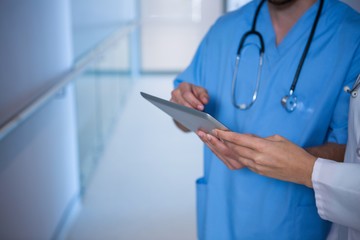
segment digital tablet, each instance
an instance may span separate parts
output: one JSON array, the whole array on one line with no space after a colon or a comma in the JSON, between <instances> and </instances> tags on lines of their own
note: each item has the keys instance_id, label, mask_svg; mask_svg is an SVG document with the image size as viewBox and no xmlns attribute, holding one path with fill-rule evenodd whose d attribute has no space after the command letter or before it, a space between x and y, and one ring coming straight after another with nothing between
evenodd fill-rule
<instances>
[{"instance_id":1,"label":"digital tablet","mask_svg":"<svg viewBox=\"0 0 360 240\"><path fill-rule=\"evenodd\" d=\"M190 130L194 132L201 130L210 134L213 129L219 129L224 130L229 129L213 117L207 113L203 112L174 103L151 95L143 92L139 92L145 99L149 101L156 106L169 115L178 122Z\"/></svg>"}]
</instances>

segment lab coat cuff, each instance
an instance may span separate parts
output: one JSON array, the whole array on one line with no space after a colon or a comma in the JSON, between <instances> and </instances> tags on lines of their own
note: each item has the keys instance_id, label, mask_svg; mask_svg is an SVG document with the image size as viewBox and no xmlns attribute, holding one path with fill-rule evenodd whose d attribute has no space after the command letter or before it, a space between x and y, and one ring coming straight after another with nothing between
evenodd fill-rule
<instances>
[{"instance_id":1,"label":"lab coat cuff","mask_svg":"<svg viewBox=\"0 0 360 240\"><path fill-rule=\"evenodd\" d=\"M326 215L326 206L330 203L326 202L329 200L325 198L323 193L327 191L327 190L322 181L324 175L328 173L324 167L324 165L328 164L330 160L321 159L323 158L318 158L315 162L312 174L312 181L315 194L316 204L318 210L318 214L324 219L329 219Z\"/></svg>"}]
</instances>

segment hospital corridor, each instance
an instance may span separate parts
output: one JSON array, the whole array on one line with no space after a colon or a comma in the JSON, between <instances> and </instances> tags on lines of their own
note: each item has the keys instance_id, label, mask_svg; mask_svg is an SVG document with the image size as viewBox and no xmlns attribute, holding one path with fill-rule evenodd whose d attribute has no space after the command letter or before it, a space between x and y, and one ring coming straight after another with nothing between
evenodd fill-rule
<instances>
[{"instance_id":1,"label":"hospital corridor","mask_svg":"<svg viewBox=\"0 0 360 240\"><path fill-rule=\"evenodd\" d=\"M242 38L235 30L228 32L229 37L222 38L223 32L216 32L218 25L231 23L220 16L235 17L237 9L259 3L254 19L252 11L244 12L256 23L259 12L258 29L271 31L260 24L272 24L261 15L268 1L256 0L26 0L1 0L0 6L0 240L194 240L215 239L224 240L249 239L240 236L241 232L228 223L235 219L240 211L231 212L235 198L249 196L254 192L251 188L262 181L255 176L255 183L245 187L251 194L239 194L237 185L230 182L239 178L220 161L210 161L214 155L194 132L182 132L170 116L142 96L141 92L170 101L172 92L182 78L196 79L203 73L209 81L221 79L224 84L219 87L209 84L211 95L233 83L232 91L217 99L231 102L231 95L236 99L236 85L244 83L236 71L245 65L239 64L236 51ZM184 111L192 123L207 127L220 126L218 122L207 115L177 106L172 108L167 105L173 111ZM194 96L199 97L198 110L223 111L217 108L202 90L186 83ZM230 115L250 108L255 101L262 102L262 85L254 81L254 96L250 104L234 101L234 110L225 111ZM288 101L294 91L290 89L290 95L275 101L280 112L293 111L296 107L296 96ZM206 181L204 172L209 173L211 167L214 179L211 191L202 191ZM243 200L249 205L274 197L269 194L265 197ZM359 12L360 5L358 0L343 1ZM254 214L246 213L249 222L259 224L267 221L255 219ZM272 57L280 53L275 46L265 47ZM215 71L221 66L235 62L230 71ZM318 0L314 6L321 4L335 4L338 0ZM256 48L256 57L262 61L261 47ZM256 229L250 227L243 230L251 236ZM255 174L246 169L243 173L251 179ZM230 43L213 45L220 38ZM234 194L233 198L221 195L221 191ZM300 76L299 89L306 85ZM261 210L254 205L244 210ZM264 64L265 78L270 67ZM206 216L205 207L214 211ZM181 98L171 100L184 105ZM203 201L202 197L212 197L211 201ZM251 20L238 22L251 25ZM214 65L204 64L209 58ZM223 57L223 53L229 54L234 58ZM271 232L267 227L260 234ZM261 189L276 189L273 185ZM207 226L219 226L219 231ZM307 28L312 27L304 17ZM304 61L305 71L310 64ZM280 209L270 209L271 214ZM299 112L303 105L298 103ZM309 190L298 186L301 191ZM237 38L232 43L231 36ZM258 129L266 129L260 124ZM286 221L273 221L280 224ZM224 187L218 184L229 184ZM205 95L205 100L199 98Z\"/></svg>"},{"instance_id":2,"label":"hospital corridor","mask_svg":"<svg viewBox=\"0 0 360 240\"><path fill-rule=\"evenodd\" d=\"M180 132L169 117L140 96L139 91L148 92L167 99L172 87L171 80L173 76L158 76L145 79L140 79L131 89L123 111L114 129L114 134L109 141L107 149L100 160L98 168L83 199L82 208L70 231L69 239L196 239L195 222L195 187L194 180L201 175L201 167L202 149L200 141L194 134Z\"/></svg>"}]
</instances>

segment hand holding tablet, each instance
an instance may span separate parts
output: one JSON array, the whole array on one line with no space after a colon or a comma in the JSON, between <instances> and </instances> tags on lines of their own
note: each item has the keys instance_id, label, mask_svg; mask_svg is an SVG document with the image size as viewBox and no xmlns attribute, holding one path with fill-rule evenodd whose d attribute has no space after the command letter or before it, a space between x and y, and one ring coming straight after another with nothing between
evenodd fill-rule
<instances>
[{"instance_id":1,"label":"hand holding tablet","mask_svg":"<svg viewBox=\"0 0 360 240\"><path fill-rule=\"evenodd\" d=\"M206 113L171 102L151 95L143 92L139 93L147 100L156 106L169 115L174 119L190 130L194 132L201 130L211 134L212 129L219 129L226 130L227 128L225 126L210 115Z\"/></svg>"}]
</instances>

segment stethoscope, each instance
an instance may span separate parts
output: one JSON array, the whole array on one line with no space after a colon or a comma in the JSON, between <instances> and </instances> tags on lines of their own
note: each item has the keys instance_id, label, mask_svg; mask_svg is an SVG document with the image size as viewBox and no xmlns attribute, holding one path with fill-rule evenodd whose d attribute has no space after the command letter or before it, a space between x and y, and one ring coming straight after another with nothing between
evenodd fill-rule
<instances>
[{"instance_id":1,"label":"stethoscope","mask_svg":"<svg viewBox=\"0 0 360 240\"><path fill-rule=\"evenodd\" d=\"M233 105L237 108L241 110L247 110L253 105L257 98L260 83L263 61L263 57L265 49L263 38L261 34L256 30L256 25L258 16L261 8L265 1L266 0L262 0L258 6L256 10L255 15L253 21L251 30L245 33L241 38L237 52L236 60L232 82L232 89ZM259 64L256 81L255 88L251 101L248 103L242 103L238 104L236 100L235 87L236 89L237 74L239 66L240 59L240 55L245 42L247 38L252 35L256 36L260 43L260 48L256 45L259 49ZM295 110L297 106L297 98L294 93L302 67L307 55L319 20L323 6L324 0L320 0L320 3L318 11L312 27L311 32L302 55L298 66L292 83L288 94L281 99L281 104L289 113Z\"/></svg>"},{"instance_id":2,"label":"stethoscope","mask_svg":"<svg viewBox=\"0 0 360 240\"><path fill-rule=\"evenodd\" d=\"M355 98L358 96L358 90L360 86L360 74L359 74L356 81L355 80L355 85L351 88L347 86L344 87L344 91L350 94L351 94L352 97Z\"/></svg>"}]
</instances>

